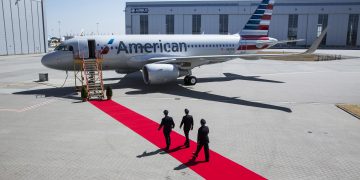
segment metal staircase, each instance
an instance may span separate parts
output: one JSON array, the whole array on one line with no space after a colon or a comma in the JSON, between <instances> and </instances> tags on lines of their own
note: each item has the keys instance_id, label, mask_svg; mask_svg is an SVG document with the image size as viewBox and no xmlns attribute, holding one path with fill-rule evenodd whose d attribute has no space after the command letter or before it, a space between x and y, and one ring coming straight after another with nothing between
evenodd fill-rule
<instances>
[{"instance_id":1,"label":"metal staircase","mask_svg":"<svg viewBox=\"0 0 360 180\"><path fill-rule=\"evenodd\" d=\"M88 100L97 99L99 100L104 98L104 86L103 82L102 73L101 59L83 59L82 61L83 73L87 91L88 93Z\"/></svg>"}]
</instances>

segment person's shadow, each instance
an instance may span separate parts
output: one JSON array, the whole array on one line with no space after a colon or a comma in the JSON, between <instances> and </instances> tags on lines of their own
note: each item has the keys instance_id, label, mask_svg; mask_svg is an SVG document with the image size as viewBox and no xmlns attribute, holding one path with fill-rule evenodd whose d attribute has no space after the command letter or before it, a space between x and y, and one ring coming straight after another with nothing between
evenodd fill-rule
<instances>
[{"instance_id":1,"label":"person's shadow","mask_svg":"<svg viewBox=\"0 0 360 180\"><path fill-rule=\"evenodd\" d=\"M173 169L176 170L181 170L189 167L194 166L200 163L204 163L207 161L202 160L204 161L196 161L192 159L191 158L188 162L181 164Z\"/></svg>"},{"instance_id":2,"label":"person's shadow","mask_svg":"<svg viewBox=\"0 0 360 180\"><path fill-rule=\"evenodd\" d=\"M151 152L147 152L145 151L141 154L135 157L140 158L150 156L152 156L160 153L164 151L164 149L159 149Z\"/></svg>"},{"instance_id":3,"label":"person's shadow","mask_svg":"<svg viewBox=\"0 0 360 180\"><path fill-rule=\"evenodd\" d=\"M160 154L168 154L181 150L181 149L185 149L185 146L183 145L179 145L181 146L177 146L176 148L171 149L167 151L160 152Z\"/></svg>"},{"instance_id":4,"label":"person's shadow","mask_svg":"<svg viewBox=\"0 0 360 180\"><path fill-rule=\"evenodd\" d=\"M140 158L141 158L149 156L152 156L158 154L170 154L170 153L178 151L185 148L185 146L181 145L179 146L178 146L175 148L169 150L165 150L165 148L158 149L154 151L150 152L147 152L146 150L141 154L135 157Z\"/></svg>"}]
</instances>

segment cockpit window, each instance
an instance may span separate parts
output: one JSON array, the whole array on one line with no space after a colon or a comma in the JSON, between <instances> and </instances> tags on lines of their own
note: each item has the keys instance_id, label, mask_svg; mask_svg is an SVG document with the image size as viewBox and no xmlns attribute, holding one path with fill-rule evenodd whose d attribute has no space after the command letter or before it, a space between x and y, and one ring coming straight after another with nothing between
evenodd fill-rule
<instances>
[{"instance_id":1,"label":"cockpit window","mask_svg":"<svg viewBox=\"0 0 360 180\"><path fill-rule=\"evenodd\" d=\"M55 51L73 51L73 47L71 46L61 44L55 48Z\"/></svg>"},{"instance_id":2,"label":"cockpit window","mask_svg":"<svg viewBox=\"0 0 360 180\"><path fill-rule=\"evenodd\" d=\"M64 45L60 45L56 47L55 50L55 51L59 51L64 49L65 46Z\"/></svg>"}]
</instances>

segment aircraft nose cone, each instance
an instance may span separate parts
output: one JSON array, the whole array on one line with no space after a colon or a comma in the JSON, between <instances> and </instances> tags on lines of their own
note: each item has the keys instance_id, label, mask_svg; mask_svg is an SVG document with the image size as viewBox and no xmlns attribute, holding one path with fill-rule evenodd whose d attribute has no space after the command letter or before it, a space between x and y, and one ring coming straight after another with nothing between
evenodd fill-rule
<instances>
[{"instance_id":1,"label":"aircraft nose cone","mask_svg":"<svg viewBox=\"0 0 360 180\"><path fill-rule=\"evenodd\" d=\"M73 68L73 56L71 52L56 52L56 51L45 55L42 57L41 62L44 66L52 69L61 70L71 70L69 69Z\"/></svg>"},{"instance_id":2,"label":"aircraft nose cone","mask_svg":"<svg viewBox=\"0 0 360 180\"><path fill-rule=\"evenodd\" d=\"M54 68L52 69L56 68L57 64L56 61L57 63L56 57L54 53L54 52L47 54L42 57L41 62L44 66L50 68Z\"/></svg>"},{"instance_id":3,"label":"aircraft nose cone","mask_svg":"<svg viewBox=\"0 0 360 180\"><path fill-rule=\"evenodd\" d=\"M50 66L49 61L49 55L47 54L43 56L41 60L41 63L45 66L49 68L50 68L49 64Z\"/></svg>"}]
</instances>

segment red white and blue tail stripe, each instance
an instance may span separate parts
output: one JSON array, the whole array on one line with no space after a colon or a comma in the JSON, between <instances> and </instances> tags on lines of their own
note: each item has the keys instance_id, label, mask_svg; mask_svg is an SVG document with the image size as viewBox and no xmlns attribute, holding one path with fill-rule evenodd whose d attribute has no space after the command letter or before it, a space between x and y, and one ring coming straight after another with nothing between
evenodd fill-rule
<instances>
[{"instance_id":1,"label":"red white and blue tail stripe","mask_svg":"<svg viewBox=\"0 0 360 180\"><path fill-rule=\"evenodd\" d=\"M240 34L241 35L243 39L250 39L248 40L255 39L261 39L265 40L265 37L268 37L269 27L273 9L274 0L262 0L262 1L248 21L243 29Z\"/></svg>"}]
</instances>

